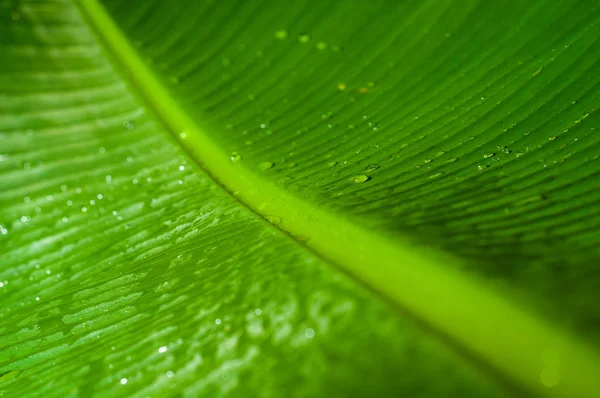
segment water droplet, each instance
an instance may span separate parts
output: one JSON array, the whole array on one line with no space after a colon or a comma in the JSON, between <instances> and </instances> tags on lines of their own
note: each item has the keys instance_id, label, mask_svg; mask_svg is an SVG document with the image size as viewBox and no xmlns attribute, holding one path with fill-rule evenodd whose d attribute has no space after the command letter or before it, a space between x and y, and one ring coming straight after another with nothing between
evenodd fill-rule
<instances>
[{"instance_id":1,"label":"water droplet","mask_svg":"<svg viewBox=\"0 0 600 398\"><path fill-rule=\"evenodd\" d=\"M275 225L277 225L281 223L282 219L281 217L268 215L264 218L269 222Z\"/></svg>"},{"instance_id":2,"label":"water droplet","mask_svg":"<svg viewBox=\"0 0 600 398\"><path fill-rule=\"evenodd\" d=\"M308 43L310 41L311 37L309 34L301 34L298 38L299 42L302 43Z\"/></svg>"},{"instance_id":3,"label":"water droplet","mask_svg":"<svg viewBox=\"0 0 600 398\"><path fill-rule=\"evenodd\" d=\"M551 142L552 141L556 140L557 136L551 136L548 138Z\"/></svg>"},{"instance_id":4,"label":"water droplet","mask_svg":"<svg viewBox=\"0 0 600 398\"><path fill-rule=\"evenodd\" d=\"M442 172L439 172L435 173L429 176L428 178L432 178L430 179L436 178L442 175L444 173Z\"/></svg>"},{"instance_id":5,"label":"water droplet","mask_svg":"<svg viewBox=\"0 0 600 398\"><path fill-rule=\"evenodd\" d=\"M428 158L427 157L424 161L425 164L427 164L431 162L432 160Z\"/></svg>"},{"instance_id":6,"label":"water droplet","mask_svg":"<svg viewBox=\"0 0 600 398\"><path fill-rule=\"evenodd\" d=\"M28 216L22 216L20 219L22 223L25 223L30 221L32 219Z\"/></svg>"},{"instance_id":7,"label":"water droplet","mask_svg":"<svg viewBox=\"0 0 600 398\"><path fill-rule=\"evenodd\" d=\"M438 151L435 156L435 157L439 157L445 154L447 152L443 151Z\"/></svg>"},{"instance_id":8,"label":"water droplet","mask_svg":"<svg viewBox=\"0 0 600 398\"><path fill-rule=\"evenodd\" d=\"M545 368L540 374L540 382L545 386L549 388L552 387L556 386L560 381L560 374L557 368Z\"/></svg>"},{"instance_id":9,"label":"water droplet","mask_svg":"<svg viewBox=\"0 0 600 398\"><path fill-rule=\"evenodd\" d=\"M321 41L316 44L316 47L317 49L322 51L327 49L328 46L327 43Z\"/></svg>"},{"instance_id":10,"label":"water droplet","mask_svg":"<svg viewBox=\"0 0 600 398\"><path fill-rule=\"evenodd\" d=\"M365 167L365 171L367 172L371 172L377 170L380 166L377 164L369 164Z\"/></svg>"},{"instance_id":11,"label":"water droplet","mask_svg":"<svg viewBox=\"0 0 600 398\"><path fill-rule=\"evenodd\" d=\"M314 329L310 328L307 328L304 333L304 334L307 339L311 339L315 336L315 332Z\"/></svg>"},{"instance_id":12,"label":"water droplet","mask_svg":"<svg viewBox=\"0 0 600 398\"><path fill-rule=\"evenodd\" d=\"M165 373L166 377L171 378L174 376L174 372L169 370L170 371L168 371Z\"/></svg>"},{"instance_id":13,"label":"water droplet","mask_svg":"<svg viewBox=\"0 0 600 398\"><path fill-rule=\"evenodd\" d=\"M336 166L337 164L337 162L335 161L330 161L332 162L328 162L327 165L327 166L331 168L332 167Z\"/></svg>"},{"instance_id":14,"label":"water droplet","mask_svg":"<svg viewBox=\"0 0 600 398\"><path fill-rule=\"evenodd\" d=\"M159 353L165 353L168 349L168 347L166 346L161 346L158 350Z\"/></svg>"},{"instance_id":15,"label":"water droplet","mask_svg":"<svg viewBox=\"0 0 600 398\"><path fill-rule=\"evenodd\" d=\"M123 385L127 384L128 380L127 378L123 378L120 380L120 384Z\"/></svg>"},{"instance_id":16,"label":"water droplet","mask_svg":"<svg viewBox=\"0 0 600 398\"><path fill-rule=\"evenodd\" d=\"M135 121L131 120L127 120L122 123L123 127L129 130L133 130L136 126L136 125Z\"/></svg>"},{"instance_id":17,"label":"water droplet","mask_svg":"<svg viewBox=\"0 0 600 398\"><path fill-rule=\"evenodd\" d=\"M370 178L370 177L366 175L362 174L361 175L357 175L353 177L352 177L351 181L355 183L363 183L371 179Z\"/></svg>"},{"instance_id":18,"label":"water droplet","mask_svg":"<svg viewBox=\"0 0 600 398\"><path fill-rule=\"evenodd\" d=\"M241 155L240 155L236 152L232 152L231 157L230 155L230 160L233 162L238 162L242 159Z\"/></svg>"},{"instance_id":19,"label":"water droplet","mask_svg":"<svg viewBox=\"0 0 600 398\"><path fill-rule=\"evenodd\" d=\"M275 33L275 38L281 40L287 39L288 38L288 34L287 30L283 30L277 30Z\"/></svg>"},{"instance_id":20,"label":"water droplet","mask_svg":"<svg viewBox=\"0 0 600 398\"><path fill-rule=\"evenodd\" d=\"M457 160L459 159L457 157L453 157L449 159L444 163L452 163L456 161Z\"/></svg>"},{"instance_id":21,"label":"water droplet","mask_svg":"<svg viewBox=\"0 0 600 398\"><path fill-rule=\"evenodd\" d=\"M337 86L338 90L342 91L346 89L346 84L342 83L338 83L339 84Z\"/></svg>"},{"instance_id":22,"label":"water droplet","mask_svg":"<svg viewBox=\"0 0 600 398\"><path fill-rule=\"evenodd\" d=\"M256 308L254 312L256 315L261 315L262 311L260 308Z\"/></svg>"},{"instance_id":23,"label":"water droplet","mask_svg":"<svg viewBox=\"0 0 600 398\"><path fill-rule=\"evenodd\" d=\"M218 318L215 320L215 324L220 325L222 322L220 318Z\"/></svg>"},{"instance_id":24,"label":"water droplet","mask_svg":"<svg viewBox=\"0 0 600 398\"><path fill-rule=\"evenodd\" d=\"M267 170L273 167L274 165L274 163L266 161L258 164L257 166L259 170Z\"/></svg>"},{"instance_id":25,"label":"water droplet","mask_svg":"<svg viewBox=\"0 0 600 398\"><path fill-rule=\"evenodd\" d=\"M495 153L491 152L488 152L484 154L483 157L487 159L487 158L491 158L491 157L495 156Z\"/></svg>"},{"instance_id":26,"label":"water droplet","mask_svg":"<svg viewBox=\"0 0 600 398\"><path fill-rule=\"evenodd\" d=\"M540 67L534 71L531 76L534 77L538 75L542 72L543 68L544 67Z\"/></svg>"}]
</instances>

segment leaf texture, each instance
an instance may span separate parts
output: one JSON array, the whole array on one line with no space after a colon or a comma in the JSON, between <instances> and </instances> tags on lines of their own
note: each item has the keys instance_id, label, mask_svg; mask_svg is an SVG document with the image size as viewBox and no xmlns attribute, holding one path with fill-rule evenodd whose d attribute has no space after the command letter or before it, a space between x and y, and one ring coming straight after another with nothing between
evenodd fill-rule
<instances>
[{"instance_id":1,"label":"leaf texture","mask_svg":"<svg viewBox=\"0 0 600 398\"><path fill-rule=\"evenodd\" d=\"M6 396L161 396L182 394L188 396L501 396L512 395L595 396L597 390L598 307L594 299L598 288L598 137L598 5L594 2L410 2L193 2L57 1L19 1L2 8L0 84L0 293L0 393Z\"/></svg>"}]
</instances>

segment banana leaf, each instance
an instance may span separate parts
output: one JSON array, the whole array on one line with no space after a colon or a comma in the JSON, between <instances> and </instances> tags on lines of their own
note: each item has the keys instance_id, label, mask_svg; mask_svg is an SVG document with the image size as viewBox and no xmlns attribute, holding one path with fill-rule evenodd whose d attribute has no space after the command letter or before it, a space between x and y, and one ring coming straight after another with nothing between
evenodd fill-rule
<instances>
[{"instance_id":1,"label":"banana leaf","mask_svg":"<svg viewBox=\"0 0 600 398\"><path fill-rule=\"evenodd\" d=\"M163 397L167 396L248 397L414 397L600 396L600 135L600 3L595 1L355 0L309 2L266 0L246 1L4 0L0 7L0 397Z\"/></svg>"}]
</instances>

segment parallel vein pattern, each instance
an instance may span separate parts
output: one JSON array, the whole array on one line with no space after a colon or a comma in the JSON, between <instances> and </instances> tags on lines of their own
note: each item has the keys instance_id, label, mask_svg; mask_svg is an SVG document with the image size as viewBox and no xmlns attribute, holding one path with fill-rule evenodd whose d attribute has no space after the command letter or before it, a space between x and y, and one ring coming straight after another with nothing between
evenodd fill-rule
<instances>
[{"instance_id":1,"label":"parallel vein pattern","mask_svg":"<svg viewBox=\"0 0 600 398\"><path fill-rule=\"evenodd\" d=\"M598 348L600 336L597 324L600 314L595 298L599 286L600 236L600 140L598 134L600 94L600 11L596 1L538 2L434 1L401 3L389 1L311 3L268 1L206 3L189 13L190 3L174 5L154 0L141 5L123 1L103 1L151 67L160 74L173 93L217 143L248 168L299 197L351 218L358 224L388 235L411 239L416 245L444 250L463 260L463 268L485 278L500 290L516 291L525 304L581 335ZM160 34L167 29L174 35Z\"/></svg>"},{"instance_id":2,"label":"parallel vein pattern","mask_svg":"<svg viewBox=\"0 0 600 398\"><path fill-rule=\"evenodd\" d=\"M418 329L375 296L337 272L236 203L185 157L161 124L141 106L108 61L73 5L67 0L3 2L0 15L0 207L0 396L103 397L130 396L385 396L501 396L504 392L481 376L440 343ZM233 9L212 7L206 2L206 11L229 16ZM141 1L135 15L143 19L148 12Z\"/></svg>"}]
</instances>

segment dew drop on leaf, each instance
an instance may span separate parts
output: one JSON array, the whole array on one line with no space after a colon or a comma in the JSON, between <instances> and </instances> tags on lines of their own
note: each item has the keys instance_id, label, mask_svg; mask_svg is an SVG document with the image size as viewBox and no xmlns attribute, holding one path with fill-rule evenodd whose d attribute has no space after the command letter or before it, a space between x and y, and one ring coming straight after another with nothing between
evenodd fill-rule
<instances>
[{"instance_id":1,"label":"dew drop on leaf","mask_svg":"<svg viewBox=\"0 0 600 398\"><path fill-rule=\"evenodd\" d=\"M491 157L495 156L495 153L491 152L488 152L484 154L483 157L487 159L487 158L491 158Z\"/></svg>"},{"instance_id":2,"label":"dew drop on leaf","mask_svg":"<svg viewBox=\"0 0 600 398\"><path fill-rule=\"evenodd\" d=\"M274 163L267 161L257 164L259 165L257 166L259 170L267 170L273 167L274 165Z\"/></svg>"},{"instance_id":3,"label":"dew drop on leaf","mask_svg":"<svg viewBox=\"0 0 600 398\"><path fill-rule=\"evenodd\" d=\"M352 178L352 182L357 183L363 183L371 179L370 178L370 177L366 175L362 174L361 175L357 175Z\"/></svg>"},{"instance_id":4,"label":"dew drop on leaf","mask_svg":"<svg viewBox=\"0 0 600 398\"><path fill-rule=\"evenodd\" d=\"M309 34L301 34L298 38L299 42L302 43L307 43L309 42L311 38Z\"/></svg>"},{"instance_id":5,"label":"dew drop on leaf","mask_svg":"<svg viewBox=\"0 0 600 398\"><path fill-rule=\"evenodd\" d=\"M136 126L136 125L135 121L131 120L125 120L122 124L124 128L128 129L129 130L133 130Z\"/></svg>"},{"instance_id":6,"label":"dew drop on leaf","mask_svg":"<svg viewBox=\"0 0 600 398\"><path fill-rule=\"evenodd\" d=\"M365 167L365 171L367 172L371 172L377 170L380 166L377 164L369 164Z\"/></svg>"},{"instance_id":7,"label":"dew drop on leaf","mask_svg":"<svg viewBox=\"0 0 600 398\"><path fill-rule=\"evenodd\" d=\"M557 385L560 381L560 374L557 368L545 368L540 374L540 380L543 385L549 388Z\"/></svg>"},{"instance_id":8,"label":"dew drop on leaf","mask_svg":"<svg viewBox=\"0 0 600 398\"><path fill-rule=\"evenodd\" d=\"M277 216L268 215L264 217L269 222L275 225L281 224L282 218Z\"/></svg>"},{"instance_id":9,"label":"dew drop on leaf","mask_svg":"<svg viewBox=\"0 0 600 398\"><path fill-rule=\"evenodd\" d=\"M275 38L281 40L283 40L287 38L288 37L288 33L287 30L283 30L283 29L281 30L277 30L275 33Z\"/></svg>"}]
</instances>

